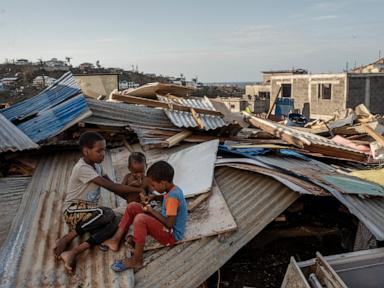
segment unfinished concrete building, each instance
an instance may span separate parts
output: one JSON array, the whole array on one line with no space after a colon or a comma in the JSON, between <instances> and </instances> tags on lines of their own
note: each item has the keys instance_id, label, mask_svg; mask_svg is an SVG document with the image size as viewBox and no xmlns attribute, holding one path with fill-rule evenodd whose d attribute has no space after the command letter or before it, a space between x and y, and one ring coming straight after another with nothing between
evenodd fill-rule
<instances>
[{"instance_id":1,"label":"unfinished concrete building","mask_svg":"<svg viewBox=\"0 0 384 288\"><path fill-rule=\"evenodd\" d=\"M279 76L298 75L307 74L307 71L302 69L292 69L288 70L266 71L263 71L263 81L252 85L246 85L245 89L245 93L243 99L247 101L250 105L251 109L254 113L262 113L268 111L271 91L271 87L270 82L272 76Z\"/></svg>"},{"instance_id":2,"label":"unfinished concrete building","mask_svg":"<svg viewBox=\"0 0 384 288\"><path fill-rule=\"evenodd\" d=\"M314 74L292 75L271 76L270 81L271 89L270 106L279 92L279 97L289 97L294 99L294 109L308 117L326 119L331 117L336 111L340 111L348 108L352 108L361 103L365 104L372 113L383 113L384 109L384 73L340 73L336 74Z\"/></svg>"}]
</instances>

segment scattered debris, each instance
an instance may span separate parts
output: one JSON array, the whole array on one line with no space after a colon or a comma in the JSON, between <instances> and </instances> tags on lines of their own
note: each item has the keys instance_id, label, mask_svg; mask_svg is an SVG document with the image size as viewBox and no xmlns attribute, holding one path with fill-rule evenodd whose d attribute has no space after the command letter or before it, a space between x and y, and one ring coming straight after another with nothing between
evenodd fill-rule
<instances>
[{"instance_id":1,"label":"scattered debris","mask_svg":"<svg viewBox=\"0 0 384 288\"><path fill-rule=\"evenodd\" d=\"M301 213L301 205L291 206L298 198L332 199L342 207L342 213L359 224L358 233L366 233L376 241L384 241L384 192L380 162L384 157L383 117L371 114L364 105L342 111L327 121L309 121L300 115L292 114L286 125L247 113L243 116L231 112L217 100L189 97L192 89L172 84L152 83L124 92L113 91L108 101L87 98L71 73L66 73L51 86L32 98L0 110L0 125L3 135L0 141L1 174L0 183L1 201L12 204L12 212L2 223L0 256L6 260L0 263L1 287L29 286L79 286L95 287L108 286L141 287L197 287L213 274L240 249L272 222L283 224L289 221L287 214ZM107 141L107 154L103 164L111 179L119 182L127 170L127 160L131 152L138 151L145 153L149 165L158 160L167 160L175 169L174 181L182 188L187 199L190 216L185 239L173 247L165 247L149 241L146 245L144 267L138 271L116 274L109 269L112 259L125 256L126 252L123 248L118 254L103 253L95 249L80 257L75 279L62 274L64 268L55 264L52 249L56 239L63 235L66 229L62 224L61 211L70 171L79 155L75 144L83 131L98 131ZM343 288L344 277L339 278L329 259L318 254L311 273L301 271L302 266L292 259L282 287L291 287L292 281L304 281L305 285L323 285L327 282ZM335 234L335 228L305 230L301 227L290 227L285 234L304 235ZM104 206L120 209L126 204L122 198L103 190L102 201ZM279 233L271 231L275 237L282 237ZM88 87L92 92L99 87ZM173 273L162 273L163 268ZM28 160L32 150L34 157Z\"/></svg>"}]
</instances>

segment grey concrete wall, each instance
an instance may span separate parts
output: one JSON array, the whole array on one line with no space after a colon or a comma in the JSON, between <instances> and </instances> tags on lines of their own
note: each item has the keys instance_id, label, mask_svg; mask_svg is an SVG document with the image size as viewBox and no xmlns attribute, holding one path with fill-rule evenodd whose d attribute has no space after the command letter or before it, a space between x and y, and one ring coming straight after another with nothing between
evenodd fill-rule
<instances>
[{"instance_id":1,"label":"grey concrete wall","mask_svg":"<svg viewBox=\"0 0 384 288\"><path fill-rule=\"evenodd\" d=\"M380 74L371 75L373 74L360 74L359 76L353 75L349 75L349 85L347 103L347 107L352 108L360 104L365 104L370 111L375 114L384 114L384 74L380 75Z\"/></svg>"},{"instance_id":2,"label":"grey concrete wall","mask_svg":"<svg viewBox=\"0 0 384 288\"><path fill-rule=\"evenodd\" d=\"M273 102L281 84L291 84L291 96L295 101L294 108L300 110L303 114L303 107L307 112L309 110L311 115L323 115L330 116L336 111L345 109L346 104L345 102L346 84L347 86L345 74L319 74L315 75L293 75L289 77L271 77L271 94L270 105ZM323 83L326 84L328 83L332 84L332 95L331 99L318 99L318 85Z\"/></svg>"},{"instance_id":3,"label":"grey concrete wall","mask_svg":"<svg viewBox=\"0 0 384 288\"><path fill-rule=\"evenodd\" d=\"M334 76L333 78L332 76L328 78L311 78L311 95L310 108L311 114L322 115L333 115L334 112L344 110L346 105L345 100L346 85L347 85L345 77ZM326 83L328 82L332 84L331 99L319 99L318 94L318 87L319 83Z\"/></svg>"},{"instance_id":4,"label":"grey concrete wall","mask_svg":"<svg viewBox=\"0 0 384 288\"><path fill-rule=\"evenodd\" d=\"M384 114L384 74L383 76L373 77L370 78L370 106L369 108L372 113Z\"/></svg>"},{"instance_id":5,"label":"grey concrete wall","mask_svg":"<svg viewBox=\"0 0 384 288\"><path fill-rule=\"evenodd\" d=\"M360 78L354 77L348 77L349 85L348 84L347 101L347 108L353 108L358 105L362 103L366 104L365 103L365 89L366 81L365 77L358 77Z\"/></svg>"}]
</instances>

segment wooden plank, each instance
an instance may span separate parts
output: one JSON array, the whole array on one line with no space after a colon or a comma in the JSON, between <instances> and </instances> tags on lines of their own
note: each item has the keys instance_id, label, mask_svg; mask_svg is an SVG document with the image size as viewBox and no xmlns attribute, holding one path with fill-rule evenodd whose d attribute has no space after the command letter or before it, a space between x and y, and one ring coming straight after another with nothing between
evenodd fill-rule
<instances>
[{"instance_id":1,"label":"wooden plank","mask_svg":"<svg viewBox=\"0 0 384 288\"><path fill-rule=\"evenodd\" d=\"M371 127L367 125L363 125L363 127L367 134L371 136L374 139L382 146L384 146L384 137L378 133L373 129Z\"/></svg>"},{"instance_id":2,"label":"wooden plank","mask_svg":"<svg viewBox=\"0 0 384 288\"><path fill-rule=\"evenodd\" d=\"M326 286L326 287L343 288L347 288L347 286L337 273L335 271L318 251L316 254L316 263L317 267L316 272L317 275L323 277L319 277L319 280L323 280Z\"/></svg>"},{"instance_id":3,"label":"wooden plank","mask_svg":"<svg viewBox=\"0 0 384 288\"><path fill-rule=\"evenodd\" d=\"M138 97L115 94L112 94L112 99L124 102L130 104L135 104L149 106L147 107L159 108L189 112L190 112L191 107L185 106L178 104L174 103L170 104L156 100L142 98ZM219 116L223 116L221 112L199 108L197 108L193 107L193 108L196 112L201 114Z\"/></svg>"},{"instance_id":4,"label":"wooden plank","mask_svg":"<svg viewBox=\"0 0 384 288\"><path fill-rule=\"evenodd\" d=\"M193 212L188 215L188 219L185 236L183 240L178 242L179 243L195 240L202 238L220 234L237 229L237 225L221 192L216 182L214 182L208 201L206 201L197 207ZM164 247L157 242L152 238L148 237L146 244L145 250L150 250Z\"/></svg>"},{"instance_id":5,"label":"wooden plank","mask_svg":"<svg viewBox=\"0 0 384 288\"><path fill-rule=\"evenodd\" d=\"M281 288L309 288L311 287L307 281L303 273L299 267L298 267L297 263L293 257L290 258L290 263L287 270L286 274L285 274Z\"/></svg>"},{"instance_id":6,"label":"wooden plank","mask_svg":"<svg viewBox=\"0 0 384 288\"><path fill-rule=\"evenodd\" d=\"M281 91L282 89L282 85L280 85L280 87L271 105L271 107L270 107L266 117L267 120L271 114L274 107Z\"/></svg>"},{"instance_id":7,"label":"wooden plank","mask_svg":"<svg viewBox=\"0 0 384 288\"><path fill-rule=\"evenodd\" d=\"M200 195L194 199L194 200L189 203L188 208L188 212L190 213L192 212L202 203L211 195L211 192L209 192Z\"/></svg>"},{"instance_id":8,"label":"wooden plank","mask_svg":"<svg viewBox=\"0 0 384 288\"><path fill-rule=\"evenodd\" d=\"M176 145L187 138L193 134L193 132L189 130L185 130L183 131L178 133L168 138L165 142L167 143L167 147L169 147L169 148L175 145Z\"/></svg>"}]
</instances>

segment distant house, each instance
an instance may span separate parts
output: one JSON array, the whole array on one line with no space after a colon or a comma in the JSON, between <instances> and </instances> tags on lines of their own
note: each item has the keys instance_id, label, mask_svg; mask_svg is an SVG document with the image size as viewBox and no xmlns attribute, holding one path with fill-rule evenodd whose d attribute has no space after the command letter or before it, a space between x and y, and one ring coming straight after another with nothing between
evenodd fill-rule
<instances>
[{"instance_id":1,"label":"distant house","mask_svg":"<svg viewBox=\"0 0 384 288\"><path fill-rule=\"evenodd\" d=\"M226 98L221 97L221 98L217 99L224 103L231 112L240 112L244 110L247 107L248 103L244 99L235 97L230 97Z\"/></svg>"},{"instance_id":2,"label":"distant house","mask_svg":"<svg viewBox=\"0 0 384 288\"><path fill-rule=\"evenodd\" d=\"M119 83L119 90L123 90L132 88L136 88L140 86L139 84L134 82L125 80L121 80Z\"/></svg>"},{"instance_id":3,"label":"distant house","mask_svg":"<svg viewBox=\"0 0 384 288\"><path fill-rule=\"evenodd\" d=\"M71 68L70 67L66 62L62 60L58 60L57 58L52 58L51 60L45 61L44 62L44 69L48 71L67 71Z\"/></svg>"},{"instance_id":4,"label":"distant house","mask_svg":"<svg viewBox=\"0 0 384 288\"><path fill-rule=\"evenodd\" d=\"M15 65L21 65L19 66L24 65L28 65L29 63L30 62L26 59L17 59L15 63Z\"/></svg>"},{"instance_id":5,"label":"distant house","mask_svg":"<svg viewBox=\"0 0 384 288\"><path fill-rule=\"evenodd\" d=\"M2 84L4 88L13 88L15 87L18 80L18 77L4 77L6 78L2 78L0 81Z\"/></svg>"},{"instance_id":6,"label":"distant house","mask_svg":"<svg viewBox=\"0 0 384 288\"><path fill-rule=\"evenodd\" d=\"M365 65L352 69L352 73L384 73L384 57L372 63Z\"/></svg>"},{"instance_id":7,"label":"distant house","mask_svg":"<svg viewBox=\"0 0 384 288\"><path fill-rule=\"evenodd\" d=\"M36 87L37 88L43 88L48 87L55 83L56 79L48 76L44 76L44 79L43 76L37 76L33 81L32 86Z\"/></svg>"},{"instance_id":8,"label":"distant house","mask_svg":"<svg viewBox=\"0 0 384 288\"><path fill-rule=\"evenodd\" d=\"M95 68L94 64L85 62L86 63L82 63L79 65L79 69L82 71L87 71Z\"/></svg>"}]
</instances>

